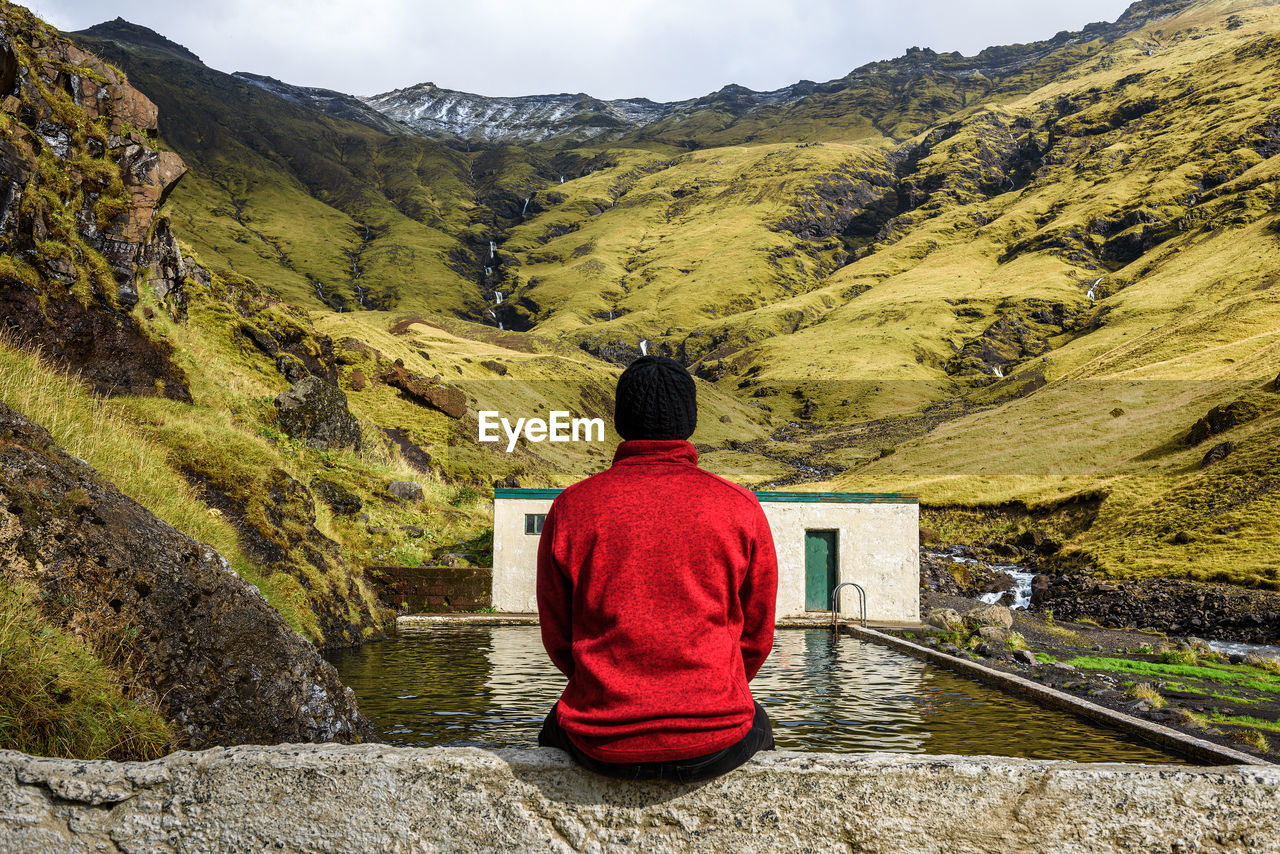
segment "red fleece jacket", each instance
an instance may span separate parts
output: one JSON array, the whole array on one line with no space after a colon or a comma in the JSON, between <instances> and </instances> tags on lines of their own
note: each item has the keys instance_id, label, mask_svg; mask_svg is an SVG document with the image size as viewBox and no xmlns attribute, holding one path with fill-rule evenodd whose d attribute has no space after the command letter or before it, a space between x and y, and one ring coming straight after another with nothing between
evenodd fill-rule
<instances>
[{"instance_id":1,"label":"red fleece jacket","mask_svg":"<svg viewBox=\"0 0 1280 854\"><path fill-rule=\"evenodd\" d=\"M612 467L565 490L555 500L545 520L539 545L537 591L542 639L549 656L569 680L558 707L560 724L575 744L588 755L605 762L646 762L685 759L716 752L743 738L753 724L754 702L748 687L772 648L778 570L771 532L758 500L750 491L698 468L696 450L686 441L624 441L617 449Z\"/></svg>"}]
</instances>

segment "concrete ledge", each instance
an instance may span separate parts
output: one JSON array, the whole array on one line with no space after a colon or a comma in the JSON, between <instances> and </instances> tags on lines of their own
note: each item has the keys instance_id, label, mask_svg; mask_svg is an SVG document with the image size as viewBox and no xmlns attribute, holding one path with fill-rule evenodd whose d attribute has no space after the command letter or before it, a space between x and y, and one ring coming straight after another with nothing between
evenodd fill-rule
<instances>
[{"instance_id":1,"label":"concrete ledge","mask_svg":"<svg viewBox=\"0 0 1280 854\"><path fill-rule=\"evenodd\" d=\"M536 614L526 614L513 613L509 614L422 614L404 615L397 617L397 631L406 634L411 634L414 630L432 628L442 626L538 626L538 618Z\"/></svg>"},{"instance_id":2,"label":"concrete ledge","mask_svg":"<svg viewBox=\"0 0 1280 854\"><path fill-rule=\"evenodd\" d=\"M1280 768L1098 765L891 754L766 754L718 781L688 786L616 782L582 771L556 750L409 749L379 746L283 745L178 753L151 763L84 762L42 759L0 750L0 850L20 852L180 852L280 850L298 852L580 851L711 852L840 851L947 854L987 852L1280 851Z\"/></svg>"},{"instance_id":3,"label":"concrete ledge","mask_svg":"<svg viewBox=\"0 0 1280 854\"><path fill-rule=\"evenodd\" d=\"M1137 736L1161 747L1206 764L1233 765L1237 764L1279 767L1265 759L1194 737L1174 729L1113 710L1031 680L950 655L935 649L871 629L842 624L841 631L861 639L884 645L1042 705L1077 715L1098 724Z\"/></svg>"}]
</instances>

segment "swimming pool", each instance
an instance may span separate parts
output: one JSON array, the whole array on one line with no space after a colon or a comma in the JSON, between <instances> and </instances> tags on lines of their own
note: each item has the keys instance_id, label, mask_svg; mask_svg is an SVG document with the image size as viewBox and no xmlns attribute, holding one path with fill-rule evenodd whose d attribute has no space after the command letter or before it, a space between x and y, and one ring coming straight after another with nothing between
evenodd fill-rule
<instances>
[{"instance_id":1,"label":"swimming pool","mask_svg":"<svg viewBox=\"0 0 1280 854\"><path fill-rule=\"evenodd\" d=\"M878 645L815 629L777 631L771 656L752 685L753 695L770 713L779 750L985 755L1092 762L1188 763L1157 748L985 686ZM538 728L566 682L545 656L536 626L432 626L385 641L327 654L385 742L406 746L460 745L534 747Z\"/></svg>"}]
</instances>

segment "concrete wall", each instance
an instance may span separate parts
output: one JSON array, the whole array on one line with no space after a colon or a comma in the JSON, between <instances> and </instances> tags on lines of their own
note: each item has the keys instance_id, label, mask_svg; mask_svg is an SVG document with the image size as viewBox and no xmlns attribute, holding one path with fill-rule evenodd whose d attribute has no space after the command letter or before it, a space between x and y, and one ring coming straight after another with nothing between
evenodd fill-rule
<instances>
[{"instance_id":1,"label":"concrete wall","mask_svg":"<svg viewBox=\"0 0 1280 854\"><path fill-rule=\"evenodd\" d=\"M537 611L536 594L536 565L539 536L525 534L525 514L547 514L552 502L551 498L529 499L512 499L498 498L494 505L494 542L492 608L501 613L533 613Z\"/></svg>"},{"instance_id":2,"label":"concrete wall","mask_svg":"<svg viewBox=\"0 0 1280 854\"><path fill-rule=\"evenodd\" d=\"M919 509L917 504L862 503L798 503L761 501L772 530L779 567L778 618L805 614L805 530L834 529L837 533L838 581L859 583L866 591L868 618L875 621L915 623L919 621ZM841 616L852 618L858 615L859 605L856 591L847 587L840 592Z\"/></svg>"},{"instance_id":3,"label":"concrete wall","mask_svg":"<svg viewBox=\"0 0 1280 854\"><path fill-rule=\"evenodd\" d=\"M0 750L0 852L205 852L212 851L369 852L701 852L855 851L867 854L1174 852L1280 851L1280 768L1096 765L892 754L768 754L715 781L689 786L616 782L577 769L558 750L396 749L382 746L283 745L179 753L148 764L48 760Z\"/></svg>"},{"instance_id":4,"label":"concrete wall","mask_svg":"<svg viewBox=\"0 0 1280 854\"><path fill-rule=\"evenodd\" d=\"M805 615L805 531L809 529L837 530L838 580L858 583L867 591L868 618L876 622L919 622L919 507L915 503L807 502L772 501L763 496L761 503L771 527L779 561L778 619ZM494 530L493 607L501 613L536 613L536 558L539 537L524 534L524 514L546 514L552 498L520 499L499 498L495 501ZM841 615L850 618L857 617L859 607L856 591L848 587L841 592Z\"/></svg>"}]
</instances>

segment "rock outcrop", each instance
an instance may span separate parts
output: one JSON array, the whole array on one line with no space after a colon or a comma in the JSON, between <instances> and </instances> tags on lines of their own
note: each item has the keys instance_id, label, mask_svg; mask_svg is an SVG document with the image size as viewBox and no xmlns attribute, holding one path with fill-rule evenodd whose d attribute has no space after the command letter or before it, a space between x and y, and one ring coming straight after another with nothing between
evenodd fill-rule
<instances>
[{"instance_id":1,"label":"rock outcrop","mask_svg":"<svg viewBox=\"0 0 1280 854\"><path fill-rule=\"evenodd\" d=\"M1230 403L1214 407L1191 427L1185 439L1187 444L1197 445L1212 437L1228 431L1235 427L1253 420L1263 414L1260 407L1248 400L1237 400Z\"/></svg>"},{"instance_id":2,"label":"rock outcrop","mask_svg":"<svg viewBox=\"0 0 1280 854\"><path fill-rule=\"evenodd\" d=\"M275 399L278 423L288 436L304 441L307 445L321 449L336 449L345 448L359 451L362 443L360 424L348 408L345 394L338 388L315 376L305 376Z\"/></svg>"},{"instance_id":3,"label":"rock outcrop","mask_svg":"<svg viewBox=\"0 0 1280 854\"><path fill-rule=\"evenodd\" d=\"M1057 619L1066 620L1093 619L1105 627L1135 627L1159 630L1171 636L1188 634L1211 639L1267 644L1280 644L1280 592L1249 589L1227 584L1211 584L1175 579L1153 578L1117 580L1100 578L1085 574L1069 574L1056 577L1043 594L1042 606L1052 609Z\"/></svg>"},{"instance_id":4,"label":"rock outcrop","mask_svg":"<svg viewBox=\"0 0 1280 854\"><path fill-rule=\"evenodd\" d=\"M71 634L84 639L103 662L128 676L138 693L174 724L175 736L180 746L311 741L359 741L373 737L371 730L356 708L354 697L312 645L297 635L253 587L242 580L216 551L178 532L102 480L92 468L57 448L46 431L0 402L0 566L7 577L31 583L44 592L44 614Z\"/></svg>"},{"instance_id":5,"label":"rock outcrop","mask_svg":"<svg viewBox=\"0 0 1280 854\"><path fill-rule=\"evenodd\" d=\"M311 482L310 486L312 494L324 501L334 513L341 515L353 515L359 513L363 508L363 502L358 496L340 484L316 476Z\"/></svg>"},{"instance_id":6,"label":"rock outcrop","mask_svg":"<svg viewBox=\"0 0 1280 854\"><path fill-rule=\"evenodd\" d=\"M408 502L416 502L423 500L424 492L422 486L416 482L408 481L397 481L390 482L387 490L390 495L399 501Z\"/></svg>"},{"instance_id":7,"label":"rock outcrop","mask_svg":"<svg viewBox=\"0 0 1280 854\"><path fill-rule=\"evenodd\" d=\"M982 627L991 626L1007 629L1011 628L1013 622L1012 613L1009 608L999 605L979 605L967 611L963 616L964 624L972 629L977 629Z\"/></svg>"},{"instance_id":8,"label":"rock outcrop","mask_svg":"<svg viewBox=\"0 0 1280 854\"><path fill-rule=\"evenodd\" d=\"M346 852L391 851L711 852L856 851L866 854L974 854L997 851L1091 854L1142 851L1280 851L1280 769L1269 767L1188 768L1171 766L1095 765L976 757L763 753L738 770L709 783L685 786L617 781L583 771L558 750L418 749L288 745L180 753L149 763L71 762L0 752L0 849L19 851L119 851L272 850Z\"/></svg>"},{"instance_id":9,"label":"rock outcrop","mask_svg":"<svg viewBox=\"0 0 1280 854\"><path fill-rule=\"evenodd\" d=\"M419 404L436 410L454 419L462 418L466 411L466 396L461 389L441 383L438 378L430 379L406 369L402 361L398 360L379 378L382 382L399 389L411 400Z\"/></svg>"},{"instance_id":10,"label":"rock outcrop","mask_svg":"<svg viewBox=\"0 0 1280 854\"><path fill-rule=\"evenodd\" d=\"M131 312L139 300L138 282L145 276L175 316L182 312L181 284L187 268L160 207L186 169L178 155L156 148L157 109L148 98L129 85L120 72L69 42L21 7L5 4L0 10L0 108L6 116L0 124L0 255L0 318L10 335L41 347L45 355L82 374L100 394L160 395L189 401L185 377L172 360L170 347Z\"/></svg>"}]
</instances>

